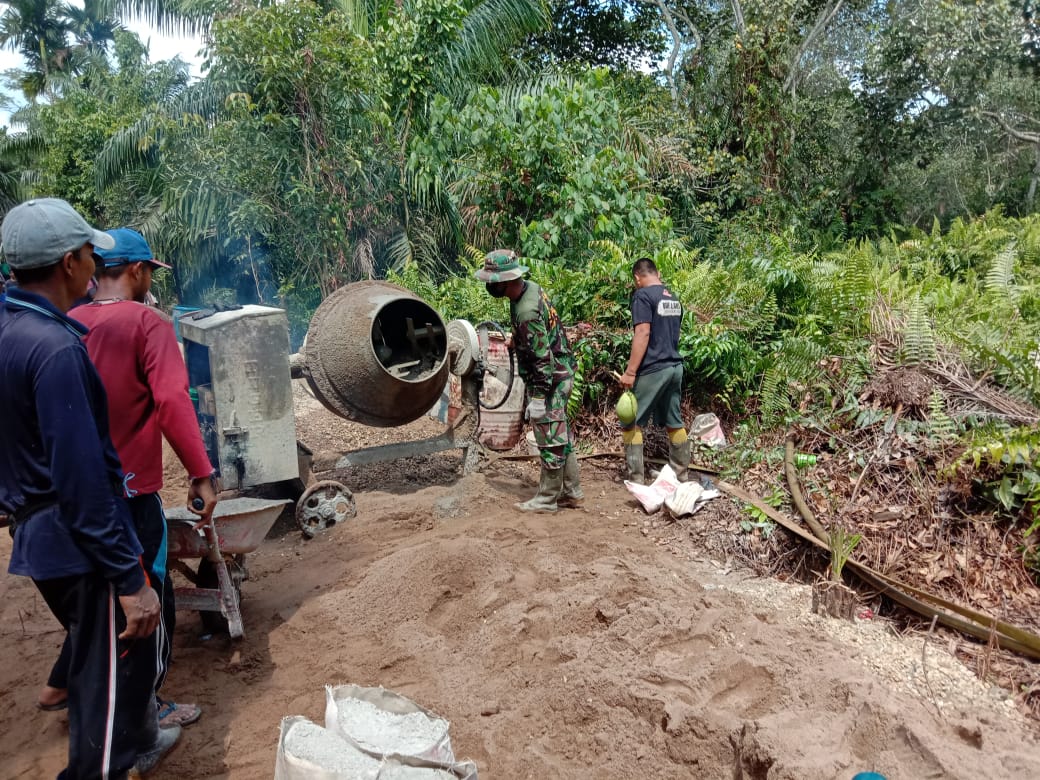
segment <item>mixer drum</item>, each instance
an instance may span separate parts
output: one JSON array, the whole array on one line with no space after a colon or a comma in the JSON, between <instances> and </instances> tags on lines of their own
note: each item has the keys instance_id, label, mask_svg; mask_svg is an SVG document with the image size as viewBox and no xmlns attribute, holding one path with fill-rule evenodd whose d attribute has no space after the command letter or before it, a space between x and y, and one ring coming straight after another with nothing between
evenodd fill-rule
<instances>
[{"instance_id":1,"label":"mixer drum","mask_svg":"<svg viewBox=\"0 0 1040 780\"><path fill-rule=\"evenodd\" d=\"M304 347L308 383L324 406L343 417L372 426L388 427L406 424L422 417L439 399L449 376L448 343L443 321L435 310L407 289L381 281L362 281L340 288L320 304L310 323Z\"/></svg>"}]
</instances>

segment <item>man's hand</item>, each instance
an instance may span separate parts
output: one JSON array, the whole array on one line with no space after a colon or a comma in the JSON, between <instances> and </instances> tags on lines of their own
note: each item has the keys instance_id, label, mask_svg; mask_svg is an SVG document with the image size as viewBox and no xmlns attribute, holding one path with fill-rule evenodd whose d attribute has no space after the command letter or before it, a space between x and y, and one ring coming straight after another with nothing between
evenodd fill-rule
<instances>
[{"instance_id":1,"label":"man's hand","mask_svg":"<svg viewBox=\"0 0 1040 780\"><path fill-rule=\"evenodd\" d=\"M147 583L135 594L119 596L119 601L127 620L126 629L117 637L121 639L131 639L146 638L153 633L159 621L161 613L161 607L158 597L153 589Z\"/></svg>"},{"instance_id":2,"label":"man's hand","mask_svg":"<svg viewBox=\"0 0 1040 780\"><path fill-rule=\"evenodd\" d=\"M212 515L218 500L213 480L210 475L192 480L187 497L187 508L193 513L202 517L202 522L207 522ZM195 502L201 502L201 509Z\"/></svg>"},{"instance_id":3,"label":"man's hand","mask_svg":"<svg viewBox=\"0 0 1040 780\"><path fill-rule=\"evenodd\" d=\"M531 398L526 410L528 418L531 422L542 420L546 417L547 410L545 398Z\"/></svg>"},{"instance_id":4,"label":"man's hand","mask_svg":"<svg viewBox=\"0 0 1040 780\"><path fill-rule=\"evenodd\" d=\"M636 378L635 374L627 371L618 378L619 384L626 389L631 389L634 385Z\"/></svg>"}]
</instances>

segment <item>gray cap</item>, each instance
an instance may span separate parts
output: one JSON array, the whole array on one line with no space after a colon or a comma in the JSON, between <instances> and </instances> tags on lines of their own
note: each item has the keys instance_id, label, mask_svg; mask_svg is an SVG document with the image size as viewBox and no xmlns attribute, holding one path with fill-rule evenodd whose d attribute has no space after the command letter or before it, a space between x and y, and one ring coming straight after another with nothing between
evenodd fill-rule
<instances>
[{"instance_id":1,"label":"gray cap","mask_svg":"<svg viewBox=\"0 0 1040 780\"><path fill-rule=\"evenodd\" d=\"M12 269L31 269L52 265L60 261L67 252L78 250L88 242L100 249L112 249L115 245L115 239L107 234L91 227L79 213L66 201L54 198L39 198L19 204L7 213L0 228L0 239L4 256Z\"/></svg>"}]
</instances>

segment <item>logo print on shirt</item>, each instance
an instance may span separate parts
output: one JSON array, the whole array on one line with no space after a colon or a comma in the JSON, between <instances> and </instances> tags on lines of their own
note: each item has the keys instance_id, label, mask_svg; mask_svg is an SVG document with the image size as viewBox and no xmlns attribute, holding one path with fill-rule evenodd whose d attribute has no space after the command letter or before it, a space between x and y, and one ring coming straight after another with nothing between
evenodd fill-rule
<instances>
[{"instance_id":1,"label":"logo print on shirt","mask_svg":"<svg viewBox=\"0 0 1040 780\"><path fill-rule=\"evenodd\" d=\"M657 315L665 317L681 317L682 313L682 306L677 300L665 300L663 299L659 301L657 308Z\"/></svg>"}]
</instances>

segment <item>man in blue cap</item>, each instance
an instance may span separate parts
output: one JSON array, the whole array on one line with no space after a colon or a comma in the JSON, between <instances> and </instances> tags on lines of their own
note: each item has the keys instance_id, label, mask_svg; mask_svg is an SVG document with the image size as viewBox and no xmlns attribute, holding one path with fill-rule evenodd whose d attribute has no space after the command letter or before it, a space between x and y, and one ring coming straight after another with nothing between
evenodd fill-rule
<instances>
[{"instance_id":1,"label":"man in blue cap","mask_svg":"<svg viewBox=\"0 0 1040 780\"><path fill-rule=\"evenodd\" d=\"M87 329L66 315L73 302L84 294L95 267L94 248L109 249L116 245L112 237L93 228L64 200L43 198L20 203L7 214L0 229L3 252L17 282L0 305L0 407L5 410L5 433L0 439L0 512L9 515L13 545L9 572L31 577L52 612L68 632L71 658L68 686L69 736L68 766L59 777L70 779L124 776L143 756L162 755L178 740L179 729L159 730L153 716L157 650L155 636L161 606L140 559L142 550L121 492L123 474L109 435L105 390L81 340Z\"/></svg>"}]
</instances>

